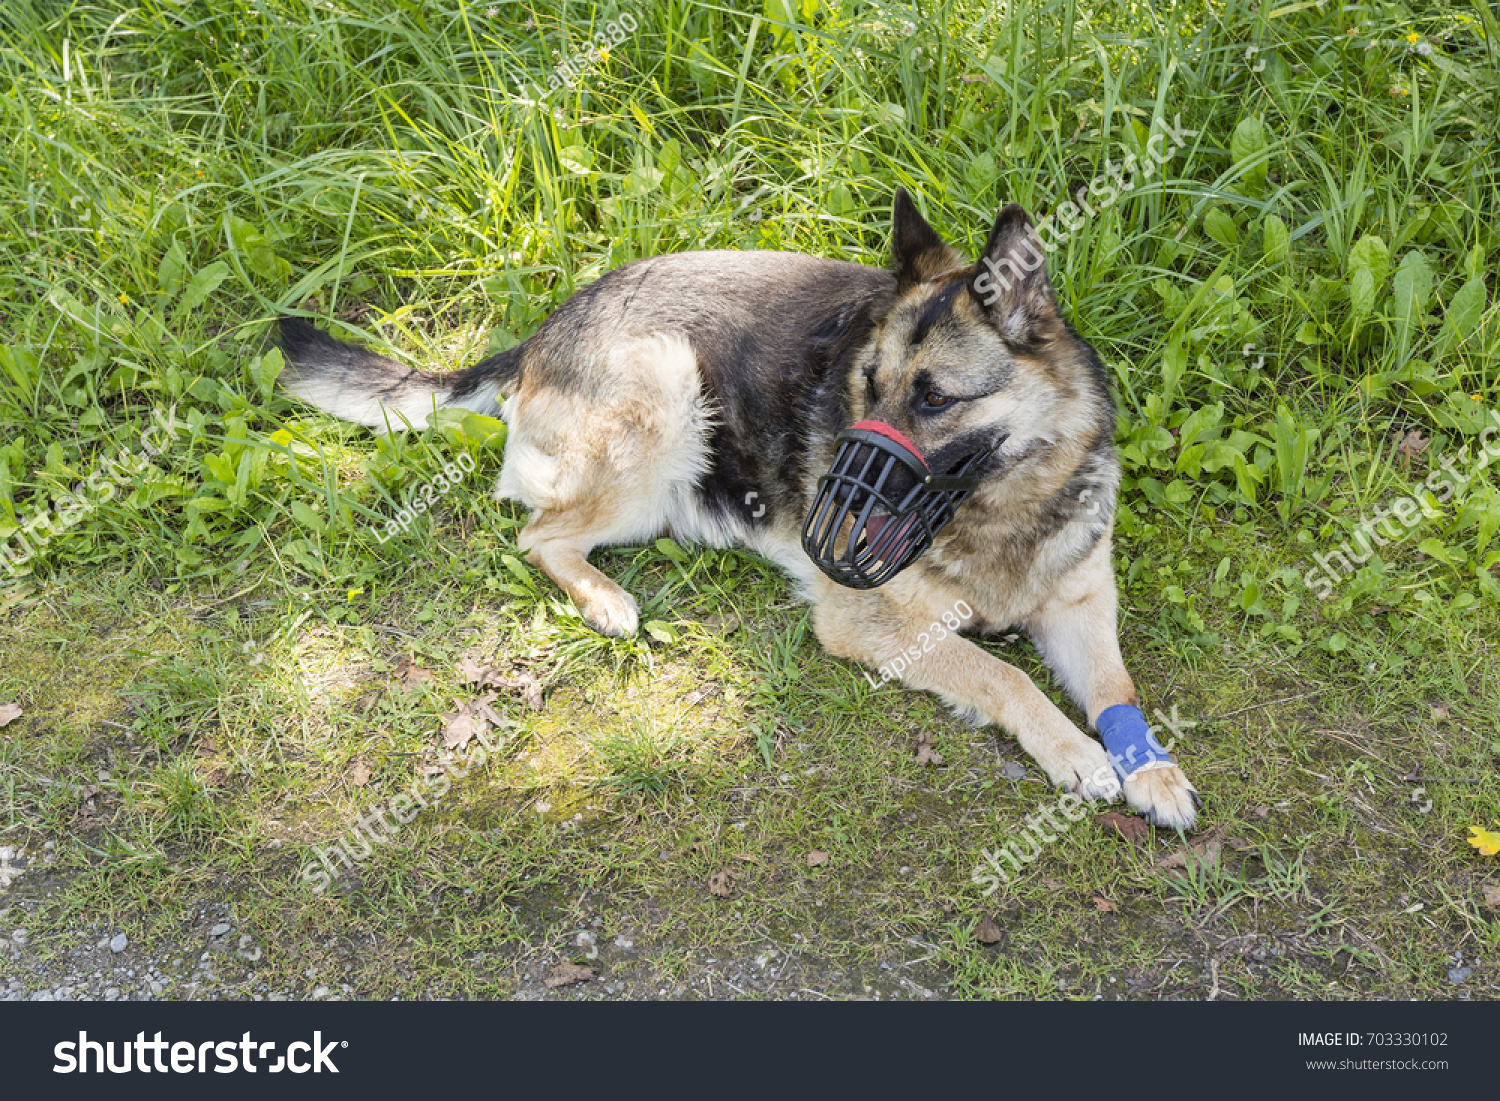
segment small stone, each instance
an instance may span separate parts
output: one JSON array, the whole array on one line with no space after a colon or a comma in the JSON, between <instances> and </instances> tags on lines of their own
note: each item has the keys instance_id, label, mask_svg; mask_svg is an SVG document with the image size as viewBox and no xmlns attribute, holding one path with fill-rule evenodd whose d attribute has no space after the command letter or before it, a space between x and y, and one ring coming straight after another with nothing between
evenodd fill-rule
<instances>
[{"instance_id":1,"label":"small stone","mask_svg":"<svg viewBox=\"0 0 1500 1101\"><path fill-rule=\"evenodd\" d=\"M1456 985L1460 984L1467 980L1472 974L1472 968L1468 967L1456 967L1449 969L1447 974L1451 984Z\"/></svg>"},{"instance_id":2,"label":"small stone","mask_svg":"<svg viewBox=\"0 0 1500 1101\"><path fill-rule=\"evenodd\" d=\"M1001 768L1002 775L1008 779L1015 780L1019 780L1025 778L1027 774L1027 769L1022 765L1017 762L1012 761L1007 763Z\"/></svg>"},{"instance_id":3,"label":"small stone","mask_svg":"<svg viewBox=\"0 0 1500 1101\"><path fill-rule=\"evenodd\" d=\"M210 931L210 935L216 938L221 937L232 931L233 927L230 923L221 922L213 926Z\"/></svg>"}]
</instances>

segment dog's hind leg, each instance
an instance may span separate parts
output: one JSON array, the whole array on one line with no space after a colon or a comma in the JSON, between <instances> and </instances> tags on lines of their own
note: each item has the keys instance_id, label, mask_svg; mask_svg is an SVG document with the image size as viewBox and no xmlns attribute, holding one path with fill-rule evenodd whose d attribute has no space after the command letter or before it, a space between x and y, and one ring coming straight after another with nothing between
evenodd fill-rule
<instances>
[{"instance_id":1,"label":"dog's hind leg","mask_svg":"<svg viewBox=\"0 0 1500 1101\"><path fill-rule=\"evenodd\" d=\"M571 533L556 530L566 525L557 523L554 515L533 516L519 537L519 545L530 563L540 569L571 597L581 616L590 627L601 634L614 637L627 637L635 634L638 627L638 605L631 595L587 561L587 555L596 543L595 538L588 533Z\"/></svg>"},{"instance_id":2,"label":"dog's hind leg","mask_svg":"<svg viewBox=\"0 0 1500 1101\"><path fill-rule=\"evenodd\" d=\"M586 560L590 550L600 545L641 543L668 533L687 539L723 544L729 538L697 504L694 488L706 467L709 419L692 348L680 337L654 334L623 340L580 365L543 363L527 369L522 386L501 411L510 428L497 497L518 499L533 510L518 542L530 561L570 595L588 626L605 635L621 637L636 633L639 616L636 600Z\"/></svg>"},{"instance_id":3,"label":"dog's hind leg","mask_svg":"<svg viewBox=\"0 0 1500 1101\"><path fill-rule=\"evenodd\" d=\"M1066 577L1043 606L1025 625L1036 647L1072 697L1086 713L1090 726L1098 731L1100 716L1111 708L1138 709L1140 701L1122 658L1117 637L1115 583L1109 563L1110 539L1103 538L1087 559ZM1126 802L1161 827L1188 829L1195 823L1198 799L1195 789L1178 765L1155 761L1122 781Z\"/></svg>"}]
</instances>

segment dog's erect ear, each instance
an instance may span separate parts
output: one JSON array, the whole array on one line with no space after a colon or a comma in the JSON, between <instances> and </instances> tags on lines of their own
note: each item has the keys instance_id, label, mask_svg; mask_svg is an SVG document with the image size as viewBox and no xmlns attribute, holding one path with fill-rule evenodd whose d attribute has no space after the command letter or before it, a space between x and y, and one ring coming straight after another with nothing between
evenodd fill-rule
<instances>
[{"instance_id":1,"label":"dog's erect ear","mask_svg":"<svg viewBox=\"0 0 1500 1101\"><path fill-rule=\"evenodd\" d=\"M922 217L905 188L898 188L895 194L893 216L894 225L892 255L900 291L950 270L962 261L959 256Z\"/></svg>"},{"instance_id":2,"label":"dog's erect ear","mask_svg":"<svg viewBox=\"0 0 1500 1101\"><path fill-rule=\"evenodd\" d=\"M1025 211L1018 204L1009 204L997 217L969 284L971 293L984 309L1008 344L1020 351L1034 350L1063 333L1062 321L1046 270L1046 252Z\"/></svg>"}]
</instances>

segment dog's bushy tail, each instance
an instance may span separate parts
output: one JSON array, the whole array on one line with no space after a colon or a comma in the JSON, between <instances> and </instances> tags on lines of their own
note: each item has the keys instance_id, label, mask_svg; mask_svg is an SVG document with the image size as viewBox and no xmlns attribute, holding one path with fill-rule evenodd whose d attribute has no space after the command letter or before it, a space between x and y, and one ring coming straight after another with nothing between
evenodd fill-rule
<instances>
[{"instance_id":1,"label":"dog's bushy tail","mask_svg":"<svg viewBox=\"0 0 1500 1101\"><path fill-rule=\"evenodd\" d=\"M423 427L435 408L453 407L497 416L503 395L509 391L519 372L519 348L499 353L466 370L446 375L407 368L361 347L335 339L303 319L283 316L279 320L279 342L286 362L280 380L286 390L334 416L383 432Z\"/></svg>"}]
</instances>

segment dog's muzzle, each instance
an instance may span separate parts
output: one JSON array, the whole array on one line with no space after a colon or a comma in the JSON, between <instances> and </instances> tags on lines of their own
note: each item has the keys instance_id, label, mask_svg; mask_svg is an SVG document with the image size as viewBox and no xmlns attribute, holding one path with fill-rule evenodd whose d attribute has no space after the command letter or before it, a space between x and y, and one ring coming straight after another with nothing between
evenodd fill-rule
<instances>
[{"instance_id":1,"label":"dog's muzzle","mask_svg":"<svg viewBox=\"0 0 1500 1101\"><path fill-rule=\"evenodd\" d=\"M819 481L816 497L802 529L802 548L827 576L843 586L865 590L884 584L924 553L980 480L972 472L996 449L994 444L962 460L950 475L934 475L917 449L899 431L881 421L860 421L837 435L835 461Z\"/></svg>"}]
</instances>

